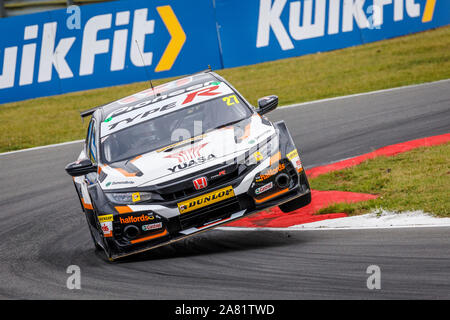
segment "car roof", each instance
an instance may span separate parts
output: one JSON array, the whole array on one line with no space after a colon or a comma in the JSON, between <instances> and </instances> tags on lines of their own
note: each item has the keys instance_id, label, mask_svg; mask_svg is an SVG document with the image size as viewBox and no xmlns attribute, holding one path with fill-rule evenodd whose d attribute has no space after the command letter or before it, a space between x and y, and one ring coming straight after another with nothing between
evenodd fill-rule
<instances>
[{"instance_id":1,"label":"car roof","mask_svg":"<svg viewBox=\"0 0 450 320\"><path fill-rule=\"evenodd\" d=\"M147 103L153 100L161 101L160 99L164 96L186 88L210 81L223 81L225 80L219 77L213 72L206 71L174 80L160 85L153 88L149 88L134 94L95 108L85 111L85 113L95 113L96 118L99 118L101 122L105 120L108 115L120 109L130 107L140 103L147 102Z\"/></svg>"}]
</instances>

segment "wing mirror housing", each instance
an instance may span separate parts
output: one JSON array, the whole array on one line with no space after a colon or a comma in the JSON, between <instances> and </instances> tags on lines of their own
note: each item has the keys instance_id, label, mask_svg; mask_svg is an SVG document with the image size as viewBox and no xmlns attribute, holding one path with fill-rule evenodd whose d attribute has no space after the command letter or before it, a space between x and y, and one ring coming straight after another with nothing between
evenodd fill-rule
<instances>
[{"instance_id":1,"label":"wing mirror housing","mask_svg":"<svg viewBox=\"0 0 450 320\"><path fill-rule=\"evenodd\" d=\"M89 173L96 172L97 170L97 165L92 163L89 159L85 158L71 163L66 166L65 169L68 174L74 177L79 176L85 175Z\"/></svg>"},{"instance_id":2,"label":"wing mirror housing","mask_svg":"<svg viewBox=\"0 0 450 320\"><path fill-rule=\"evenodd\" d=\"M262 115L267 113L275 109L278 105L278 96L274 95L270 95L272 96L261 97L263 98L258 99L258 108L257 110L258 114Z\"/></svg>"}]
</instances>

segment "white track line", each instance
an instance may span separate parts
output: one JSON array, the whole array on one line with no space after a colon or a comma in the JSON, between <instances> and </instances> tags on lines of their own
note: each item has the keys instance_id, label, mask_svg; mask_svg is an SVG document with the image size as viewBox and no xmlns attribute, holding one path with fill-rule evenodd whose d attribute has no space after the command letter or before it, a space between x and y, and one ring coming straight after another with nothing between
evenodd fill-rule
<instances>
[{"instance_id":1,"label":"white track line","mask_svg":"<svg viewBox=\"0 0 450 320\"><path fill-rule=\"evenodd\" d=\"M76 141L71 141L67 142L54 144L42 146L35 147L24 149L13 151L2 153L0 153L0 156L12 154L25 152L38 150L43 149L56 147L73 144L79 143L85 141L83 140L74 140Z\"/></svg>"},{"instance_id":2,"label":"white track line","mask_svg":"<svg viewBox=\"0 0 450 320\"><path fill-rule=\"evenodd\" d=\"M450 79L445 79L436 81L418 84L403 86L386 89L360 93L343 96L334 97L306 102L295 104L283 106L282 109L289 108L293 108L307 105L320 103L333 101L357 97L370 95L382 93L386 93L404 89L409 89L419 87L432 85L436 84L449 82L450 85Z\"/></svg>"},{"instance_id":3,"label":"white track line","mask_svg":"<svg viewBox=\"0 0 450 320\"><path fill-rule=\"evenodd\" d=\"M386 229L395 229L418 228L427 228L446 227L450 227L450 224L443 224L441 225L420 225L390 226L368 227L347 227L325 228L298 228L300 227L294 228L290 227L284 228L256 228L234 227L219 227L214 230L227 231L328 231L351 230L363 230Z\"/></svg>"},{"instance_id":4,"label":"white track line","mask_svg":"<svg viewBox=\"0 0 450 320\"><path fill-rule=\"evenodd\" d=\"M444 79L442 80L412 85L398 87L367 92L330 98L312 101L295 104L283 106L281 106L282 109L299 107L309 105L326 102L356 97L390 92L405 89L426 86L442 83L450 82L450 79ZM0 153L0 156L24 152L56 147L77 143L84 141L85 140L77 140L73 141L61 143L42 146L19 150L2 153Z\"/></svg>"},{"instance_id":5,"label":"white track line","mask_svg":"<svg viewBox=\"0 0 450 320\"><path fill-rule=\"evenodd\" d=\"M355 230L378 229L388 229L430 227L450 227L450 218L439 218L421 211L417 211L395 212L378 209L370 213L362 215L323 220L281 228L255 228L233 227L222 227L221 230L238 231L252 230L253 231L259 230L284 231L340 230Z\"/></svg>"}]
</instances>

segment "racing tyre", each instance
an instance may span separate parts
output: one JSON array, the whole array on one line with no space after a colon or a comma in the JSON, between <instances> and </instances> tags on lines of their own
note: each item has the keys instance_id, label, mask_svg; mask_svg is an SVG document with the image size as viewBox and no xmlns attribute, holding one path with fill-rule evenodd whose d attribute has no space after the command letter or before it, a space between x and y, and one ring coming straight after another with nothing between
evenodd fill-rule
<instances>
[{"instance_id":1,"label":"racing tyre","mask_svg":"<svg viewBox=\"0 0 450 320\"><path fill-rule=\"evenodd\" d=\"M286 203L279 205L280 210L285 213L287 213L301 208L311 203L311 193L309 192L308 194L301 196Z\"/></svg>"}]
</instances>

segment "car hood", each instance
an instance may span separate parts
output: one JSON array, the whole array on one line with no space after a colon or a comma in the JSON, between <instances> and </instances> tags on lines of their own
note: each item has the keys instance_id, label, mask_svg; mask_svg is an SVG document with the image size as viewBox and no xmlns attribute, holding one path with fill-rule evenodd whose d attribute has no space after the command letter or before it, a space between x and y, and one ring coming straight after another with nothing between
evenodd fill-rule
<instances>
[{"instance_id":1,"label":"car hood","mask_svg":"<svg viewBox=\"0 0 450 320\"><path fill-rule=\"evenodd\" d=\"M192 175L209 167L231 161L235 158L243 155L252 147L270 137L276 132L270 122L257 115L255 115L235 125L215 130L194 138L175 143L171 145L136 157L130 160L101 166L99 178L101 186L105 191L109 190L150 186L167 182L188 175Z\"/></svg>"}]
</instances>

